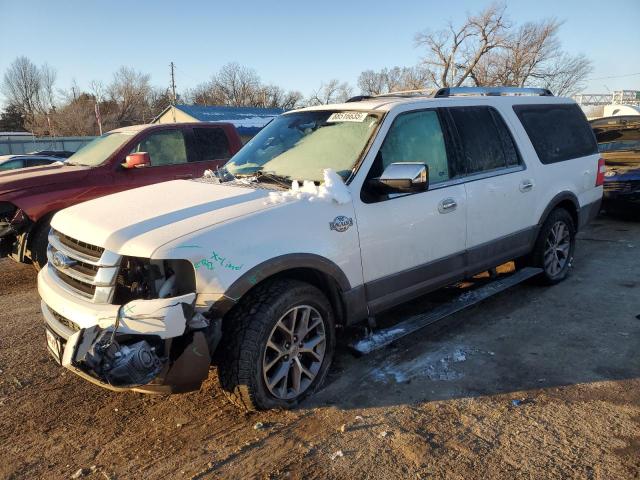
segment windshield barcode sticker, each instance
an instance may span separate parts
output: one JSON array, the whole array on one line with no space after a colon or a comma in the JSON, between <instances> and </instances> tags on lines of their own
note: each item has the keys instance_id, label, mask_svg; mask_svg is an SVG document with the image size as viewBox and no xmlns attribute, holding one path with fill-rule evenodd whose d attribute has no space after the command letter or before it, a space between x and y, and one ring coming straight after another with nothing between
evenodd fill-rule
<instances>
[{"instance_id":1,"label":"windshield barcode sticker","mask_svg":"<svg viewBox=\"0 0 640 480\"><path fill-rule=\"evenodd\" d=\"M335 112L327 119L327 123L342 122L364 122L367 116L367 112L353 112L345 111L343 112Z\"/></svg>"}]
</instances>

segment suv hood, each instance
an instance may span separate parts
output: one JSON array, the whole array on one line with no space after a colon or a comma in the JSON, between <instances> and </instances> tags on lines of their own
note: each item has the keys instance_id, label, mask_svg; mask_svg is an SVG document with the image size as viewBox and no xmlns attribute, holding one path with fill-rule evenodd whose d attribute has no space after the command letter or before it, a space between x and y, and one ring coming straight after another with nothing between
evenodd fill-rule
<instances>
[{"instance_id":1,"label":"suv hood","mask_svg":"<svg viewBox=\"0 0 640 480\"><path fill-rule=\"evenodd\" d=\"M52 227L70 237L124 255L149 258L161 246L180 237L210 226L276 206L264 201L268 196L268 190L183 180L176 180L139 188L103 197L76 205L61 211L53 217Z\"/></svg>"},{"instance_id":2,"label":"suv hood","mask_svg":"<svg viewBox=\"0 0 640 480\"><path fill-rule=\"evenodd\" d=\"M53 164L51 165L25 168L5 171L0 173L0 195L19 190L35 187L40 187L57 184L65 182L74 182L79 181L89 174L90 167L59 164Z\"/></svg>"}]
</instances>

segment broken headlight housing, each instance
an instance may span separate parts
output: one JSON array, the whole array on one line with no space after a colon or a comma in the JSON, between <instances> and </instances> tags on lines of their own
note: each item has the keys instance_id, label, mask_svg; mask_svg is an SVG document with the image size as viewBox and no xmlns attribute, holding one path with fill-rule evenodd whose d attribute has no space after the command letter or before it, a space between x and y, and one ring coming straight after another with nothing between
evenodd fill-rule
<instances>
[{"instance_id":1,"label":"broken headlight housing","mask_svg":"<svg viewBox=\"0 0 640 480\"><path fill-rule=\"evenodd\" d=\"M142 299L147 300L180 295L195 292L195 271L191 263L186 260L152 260L144 258L126 256L122 258L115 288L114 303L121 305L134 300Z\"/></svg>"}]
</instances>

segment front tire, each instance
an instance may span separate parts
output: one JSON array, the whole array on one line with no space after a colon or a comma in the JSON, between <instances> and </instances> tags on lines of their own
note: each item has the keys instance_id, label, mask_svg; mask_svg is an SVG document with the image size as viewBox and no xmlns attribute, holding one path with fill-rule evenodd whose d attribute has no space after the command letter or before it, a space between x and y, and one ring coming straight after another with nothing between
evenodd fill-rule
<instances>
[{"instance_id":1,"label":"front tire","mask_svg":"<svg viewBox=\"0 0 640 480\"><path fill-rule=\"evenodd\" d=\"M31 235L30 245L31 259L33 265L38 272L46 265L47 261L48 234L50 229L50 225L49 221L45 221L35 227Z\"/></svg>"},{"instance_id":2,"label":"front tire","mask_svg":"<svg viewBox=\"0 0 640 480\"><path fill-rule=\"evenodd\" d=\"M325 295L314 286L295 280L283 279L261 284L246 296L230 314L225 323L227 331L223 339L224 345L219 370L219 378L223 391L233 403L246 410L253 410L277 408L292 408L318 388L325 378L331 363L335 347L335 335L333 311Z\"/></svg>"},{"instance_id":3,"label":"front tire","mask_svg":"<svg viewBox=\"0 0 640 480\"><path fill-rule=\"evenodd\" d=\"M576 229L573 219L567 210L563 208L557 208L550 213L540 230L534 249L527 261L528 265L544 269L536 279L540 284L551 285L561 282L568 276L574 254Z\"/></svg>"}]
</instances>

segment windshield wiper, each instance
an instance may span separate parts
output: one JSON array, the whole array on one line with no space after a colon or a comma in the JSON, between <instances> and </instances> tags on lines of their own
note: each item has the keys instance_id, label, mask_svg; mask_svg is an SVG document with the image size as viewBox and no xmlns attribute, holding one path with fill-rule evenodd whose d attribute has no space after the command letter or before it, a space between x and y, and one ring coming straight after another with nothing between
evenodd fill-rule
<instances>
[{"instance_id":1,"label":"windshield wiper","mask_svg":"<svg viewBox=\"0 0 640 480\"><path fill-rule=\"evenodd\" d=\"M261 178L265 178L283 186L287 188L291 188L291 182L290 177L276 174L269 172L265 172L261 170L258 170L255 175L256 181L260 181Z\"/></svg>"}]
</instances>

